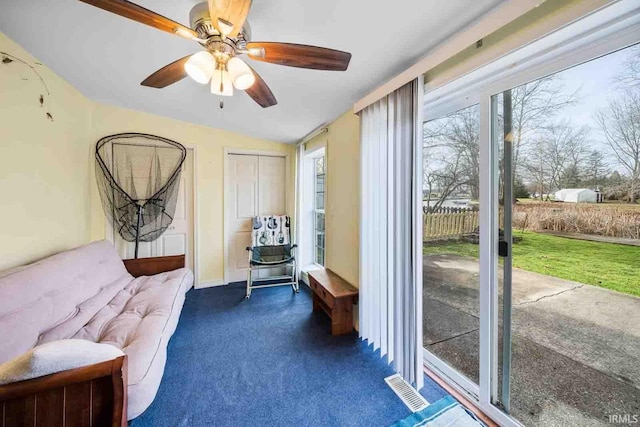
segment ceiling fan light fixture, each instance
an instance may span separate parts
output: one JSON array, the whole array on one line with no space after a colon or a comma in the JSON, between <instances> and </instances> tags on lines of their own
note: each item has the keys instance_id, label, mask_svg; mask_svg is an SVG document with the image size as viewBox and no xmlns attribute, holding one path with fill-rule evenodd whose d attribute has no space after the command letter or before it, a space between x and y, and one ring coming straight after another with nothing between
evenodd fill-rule
<instances>
[{"instance_id":1,"label":"ceiling fan light fixture","mask_svg":"<svg viewBox=\"0 0 640 427\"><path fill-rule=\"evenodd\" d=\"M227 65L228 67L229 74L234 86L239 90L245 90L251 87L255 83L256 79L255 75L247 64L238 57L234 57L229 60Z\"/></svg>"},{"instance_id":2,"label":"ceiling fan light fixture","mask_svg":"<svg viewBox=\"0 0 640 427\"><path fill-rule=\"evenodd\" d=\"M222 69L218 68L220 69L216 69L211 79L211 93L215 95L224 96L233 96L233 84L231 79L230 74L227 70Z\"/></svg>"},{"instance_id":3,"label":"ceiling fan light fixture","mask_svg":"<svg viewBox=\"0 0 640 427\"><path fill-rule=\"evenodd\" d=\"M207 51L201 51L191 56L184 66L186 72L192 79L201 84L205 84L210 81L215 70L216 64L215 60L212 54Z\"/></svg>"},{"instance_id":4,"label":"ceiling fan light fixture","mask_svg":"<svg viewBox=\"0 0 640 427\"><path fill-rule=\"evenodd\" d=\"M185 26L128 0L79 0L100 9L130 19L144 25L197 42L205 50L192 55L185 56L161 68L142 81L141 85L146 87L163 88L178 82L188 75L197 82L203 84L211 83L211 93L226 96L232 96L234 89L245 90L248 96L263 108L271 107L277 104L277 100L269 87L256 71L240 60L231 60L238 55L248 54L251 59L274 64L309 69L331 71L346 71L352 56L350 53L328 48L291 43L269 42L252 42L251 29L247 20L253 0L199 0L189 13L190 27Z\"/></svg>"},{"instance_id":5,"label":"ceiling fan light fixture","mask_svg":"<svg viewBox=\"0 0 640 427\"><path fill-rule=\"evenodd\" d=\"M218 18L218 27L221 33L225 36L229 36L233 30L234 26L231 22L228 21L221 18Z\"/></svg>"}]
</instances>

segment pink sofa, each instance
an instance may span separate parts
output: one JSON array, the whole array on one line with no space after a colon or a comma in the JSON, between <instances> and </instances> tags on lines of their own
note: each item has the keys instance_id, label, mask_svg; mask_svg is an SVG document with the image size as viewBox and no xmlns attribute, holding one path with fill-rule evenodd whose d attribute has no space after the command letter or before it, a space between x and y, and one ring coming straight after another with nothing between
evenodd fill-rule
<instances>
[{"instance_id":1,"label":"pink sofa","mask_svg":"<svg viewBox=\"0 0 640 427\"><path fill-rule=\"evenodd\" d=\"M186 293L193 286L193 274L187 267L151 276L134 277L129 274L113 246L108 241L100 241L55 255L35 263L0 274L0 363L10 360L37 345L56 340L74 338L111 344L123 350L128 358L128 420L137 417L151 404L157 392L165 366L167 344L176 328Z\"/></svg>"}]
</instances>

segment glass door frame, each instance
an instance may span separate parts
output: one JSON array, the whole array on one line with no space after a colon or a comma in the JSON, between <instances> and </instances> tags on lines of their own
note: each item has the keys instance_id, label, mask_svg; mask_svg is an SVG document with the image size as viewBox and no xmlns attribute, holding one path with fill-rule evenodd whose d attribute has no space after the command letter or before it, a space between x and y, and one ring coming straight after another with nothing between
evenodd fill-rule
<instances>
[{"instance_id":1,"label":"glass door frame","mask_svg":"<svg viewBox=\"0 0 640 427\"><path fill-rule=\"evenodd\" d=\"M423 345L423 359L425 366L432 370L449 379L451 384L460 392L473 400L478 401L480 394L480 386L455 369L444 360L428 350ZM428 92L423 103L428 106L423 113L423 119L422 130L425 122L441 118L451 113L459 111L480 104L480 98L479 94L472 94L450 98L446 94L443 100L438 99L436 100L430 99ZM480 226L482 229L482 214L485 206L481 203L479 212L480 216ZM480 113L480 132L482 132L482 113ZM482 192L479 199L484 200ZM482 182L482 176L480 176L480 182ZM423 231L421 227L420 234Z\"/></svg>"},{"instance_id":2,"label":"glass door frame","mask_svg":"<svg viewBox=\"0 0 640 427\"><path fill-rule=\"evenodd\" d=\"M480 164L480 263L479 384L475 384L444 361L423 347L424 364L498 423L507 426L523 425L496 406L500 384L498 373L499 358L503 357L498 345L498 319L502 312L498 303L498 255L499 225L498 170L499 151L494 132L501 132L493 122L496 116L497 103L492 101L492 97L504 91L597 58L640 42L640 4L629 0L622 0L613 3L535 42L440 87L431 89L427 83L424 98L424 116L423 123L469 106L479 104L480 112L479 156ZM417 225L416 233L422 233L421 223ZM511 301L505 301L506 309L510 310Z\"/></svg>"}]
</instances>

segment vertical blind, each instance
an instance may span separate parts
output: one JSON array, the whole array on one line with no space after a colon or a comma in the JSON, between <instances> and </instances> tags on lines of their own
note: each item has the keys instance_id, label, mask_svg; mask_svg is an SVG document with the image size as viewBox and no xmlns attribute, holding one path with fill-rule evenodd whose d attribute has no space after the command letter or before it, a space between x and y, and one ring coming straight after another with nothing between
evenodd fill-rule
<instances>
[{"instance_id":1,"label":"vertical blind","mask_svg":"<svg viewBox=\"0 0 640 427\"><path fill-rule=\"evenodd\" d=\"M296 147L295 178L296 176L295 189L295 210L294 219L295 241L298 245L298 248L305 248L306 243L303 234L302 221L304 209L304 199L303 195L304 187L304 176L303 172L304 166L304 160L305 144L300 144ZM301 273L302 262L306 262L301 255L302 255L302 250L298 249L297 254L296 273L299 278Z\"/></svg>"},{"instance_id":2,"label":"vertical blind","mask_svg":"<svg viewBox=\"0 0 640 427\"><path fill-rule=\"evenodd\" d=\"M422 335L422 234L413 232L420 229L422 196L421 172L422 140L422 77L406 85L361 111L361 201L359 330L361 338L366 340L387 359L404 378L419 389L423 386Z\"/></svg>"}]
</instances>

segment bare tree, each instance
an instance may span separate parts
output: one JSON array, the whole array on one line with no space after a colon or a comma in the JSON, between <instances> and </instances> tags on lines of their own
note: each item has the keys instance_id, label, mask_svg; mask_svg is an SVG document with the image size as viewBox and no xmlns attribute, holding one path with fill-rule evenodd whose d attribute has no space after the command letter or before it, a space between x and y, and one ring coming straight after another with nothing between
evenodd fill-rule
<instances>
[{"instance_id":1,"label":"bare tree","mask_svg":"<svg viewBox=\"0 0 640 427\"><path fill-rule=\"evenodd\" d=\"M578 101L578 90L572 93L566 93L562 80L556 75L551 75L529 83L524 84L511 90L512 96L512 121L513 143L513 174L517 177L522 164L522 155L528 143L532 143L531 138L539 129L545 127L562 109L574 104Z\"/></svg>"},{"instance_id":2,"label":"bare tree","mask_svg":"<svg viewBox=\"0 0 640 427\"><path fill-rule=\"evenodd\" d=\"M553 138L554 145L558 146L563 153L564 163L561 167L561 173L559 179L556 183L558 189L563 188L575 188L579 187L582 180L581 172L588 156L589 152L586 145L586 141L590 133L590 128L587 126L575 127L570 122L565 120L552 126Z\"/></svg>"},{"instance_id":3,"label":"bare tree","mask_svg":"<svg viewBox=\"0 0 640 427\"><path fill-rule=\"evenodd\" d=\"M462 172L466 179L465 183L471 194L471 199L479 199L479 108L476 106L457 111L451 118L449 128L449 137L459 158L459 162L462 169Z\"/></svg>"},{"instance_id":4,"label":"bare tree","mask_svg":"<svg viewBox=\"0 0 640 427\"><path fill-rule=\"evenodd\" d=\"M590 154L586 161L585 166L584 174L587 178L587 183L595 189L604 184L609 171L607 162L603 153L597 150L593 150Z\"/></svg>"},{"instance_id":5,"label":"bare tree","mask_svg":"<svg viewBox=\"0 0 640 427\"><path fill-rule=\"evenodd\" d=\"M446 117L426 123L424 129L423 156L423 184L428 193L427 198L428 205L432 208L438 208L449 198L457 192L467 191L470 197L476 200L479 196L479 113L478 106L473 106L456 112Z\"/></svg>"},{"instance_id":6,"label":"bare tree","mask_svg":"<svg viewBox=\"0 0 640 427\"><path fill-rule=\"evenodd\" d=\"M427 205L431 210L436 210L442 206L446 199L465 185L466 180L462 173L460 166L460 156L455 152L453 157L449 156L442 156L437 163L437 167L433 168L433 162L425 166L428 168L426 185L428 192ZM437 190L437 197L434 197L434 190Z\"/></svg>"},{"instance_id":7,"label":"bare tree","mask_svg":"<svg viewBox=\"0 0 640 427\"><path fill-rule=\"evenodd\" d=\"M620 88L624 90L634 88L640 88L640 44L629 48L631 55L624 61L623 70L613 79L619 84Z\"/></svg>"},{"instance_id":8,"label":"bare tree","mask_svg":"<svg viewBox=\"0 0 640 427\"><path fill-rule=\"evenodd\" d=\"M537 138L530 144L527 157L528 161L522 166L541 201L546 196L547 201L549 198L548 194L550 190L549 185L554 173L547 158L548 144L544 138Z\"/></svg>"},{"instance_id":9,"label":"bare tree","mask_svg":"<svg viewBox=\"0 0 640 427\"><path fill-rule=\"evenodd\" d=\"M609 100L608 108L597 111L596 118L597 122L605 137L607 142L619 164L629 173L628 198L629 203L634 203L640 189L640 87L635 88L631 87L618 98Z\"/></svg>"},{"instance_id":10,"label":"bare tree","mask_svg":"<svg viewBox=\"0 0 640 427\"><path fill-rule=\"evenodd\" d=\"M566 120L561 122L548 124L540 131L533 145L527 151L527 172L535 174L534 179L549 191L564 188L578 187L581 180L580 174L589 152L586 147L586 139L590 131L587 126L576 127Z\"/></svg>"},{"instance_id":11,"label":"bare tree","mask_svg":"<svg viewBox=\"0 0 640 427\"><path fill-rule=\"evenodd\" d=\"M424 173L423 180L430 206L432 202L431 195L438 193L437 206L441 205L445 199L458 191L464 190L469 192L472 199L479 198L479 107L475 105L456 112L446 117L426 123L424 130L424 150L425 156L423 166ZM527 145L536 143L532 138L539 134L562 109L577 102L577 92L567 93L560 79L556 76L550 76L520 86L512 90L512 102L513 172L514 179L518 177L523 163L523 152L527 150ZM544 188L552 184L553 178L557 181L567 161L563 161L557 177L548 178L549 165L545 164L543 169L547 175L538 178ZM560 135L559 138L569 139L576 136L574 132ZM567 158L577 158L577 153L567 154ZM505 118L501 114L498 119L500 126ZM531 176L531 169L527 165L525 172ZM548 146L541 143L545 148L544 153L548 152ZM565 145L569 146L571 141L565 141Z\"/></svg>"}]
</instances>

